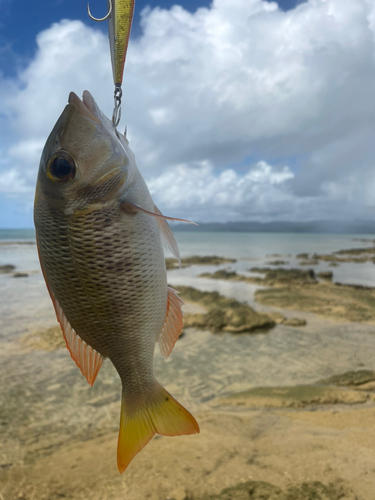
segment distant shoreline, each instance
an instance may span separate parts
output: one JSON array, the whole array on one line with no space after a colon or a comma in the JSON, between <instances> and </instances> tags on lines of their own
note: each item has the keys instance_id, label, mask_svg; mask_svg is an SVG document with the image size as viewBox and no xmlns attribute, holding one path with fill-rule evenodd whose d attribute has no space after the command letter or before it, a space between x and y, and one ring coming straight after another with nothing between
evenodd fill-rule
<instances>
[{"instance_id":1,"label":"distant shoreline","mask_svg":"<svg viewBox=\"0 0 375 500\"><path fill-rule=\"evenodd\" d=\"M199 226L194 226L187 224L172 224L172 230L180 232L237 232L260 233L304 233L327 234L375 234L375 221L350 221L346 222L340 221L318 221L296 222L288 221L256 222L241 221L237 222L216 223L218 222L202 223L198 222Z\"/></svg>"},{"instance_id":2,"label":"distant shoreline","mask_svg":"<svg viewBox=\"0 0 375 500\"><path fill-rule=\"evenodd\" d=\"M358 221L345 222L341 221L318 221L296 222L287 221L257 222L248 222L244 221L220 223L217 222L199 223L199 226L193 226L189 224L171 224L173 231L178 232L200 233L204 232L221 233L279 233L302 234L331 234L354 235L375 235L375 221ZM0 228L0 240L27 239L35 239L35 230L32 228Z\"/></svg>"}]
</instances>

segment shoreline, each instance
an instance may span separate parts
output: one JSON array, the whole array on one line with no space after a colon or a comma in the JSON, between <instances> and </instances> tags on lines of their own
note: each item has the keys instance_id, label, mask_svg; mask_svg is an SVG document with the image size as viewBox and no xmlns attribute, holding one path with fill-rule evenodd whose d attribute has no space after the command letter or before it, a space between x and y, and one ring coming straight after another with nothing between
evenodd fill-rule
<instances>
[{"instance_id":1,"label":"shoreline","mask_svg":"<svg viewBox=\"0 0 375 500\"><path fill-rule=\"evenodd\" d=\"M15 279L9 274L0 276L7 301L0 304L0 316L5 319L0 339L0 376L4 382L0 388L0 492L5 500L57 500L63 497L76 500L93 500L129 498L133 500L226 500L248 498L267 500L339 500L372 500L375 483L373 464L375 460L375 327L373 323L350 322L344 318L328 319L314 314L260 305L251 299L253 291L265 288L255 284L199 278L199 274L220 269L237 269L238 275L254 265L248 261L224 262L212 266L206 262L171 271L168 276L171 285L193 286L247 303L258 313L271 316L276 311L287 318L295 316L307 319L306 326L290 326L276 321L274 326L265 331L238 333L222 330L216 333L200 328L187 327L167 361L156 350L154 366L157 379L199 420L201 435L172 438L156 436L134 460L123 476L116 469L116 452L121 388L119 378L110 362L104 363L94 387L90 389L64 347L41 273ZM353 371L359 374L367 369L361 384L332 382L325 386L323 379ZM190 314L205 314L208 309L198 302L190 302L186 312ZM25 302L26 290L30 299Z\"/></svg>"}]
</instances>

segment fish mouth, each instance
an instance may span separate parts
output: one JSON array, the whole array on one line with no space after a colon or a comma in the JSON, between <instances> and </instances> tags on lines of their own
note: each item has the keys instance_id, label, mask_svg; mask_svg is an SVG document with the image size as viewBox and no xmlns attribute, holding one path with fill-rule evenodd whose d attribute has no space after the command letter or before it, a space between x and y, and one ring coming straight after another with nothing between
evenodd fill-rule
<instances>
[{"instance_id":1,"label":"fish mouth","mask_svg":"<svg viewBox=\"0 0 375 500\"><path fill-rule=\"evenodd\" d=\"M68 104L75 106L81 113L101 125L98 115L99 110L97 106L95 101L89 91L84 91L83 94L82 101L74 92L70 92L68 100Z\"/></svg>"}]
</instances>

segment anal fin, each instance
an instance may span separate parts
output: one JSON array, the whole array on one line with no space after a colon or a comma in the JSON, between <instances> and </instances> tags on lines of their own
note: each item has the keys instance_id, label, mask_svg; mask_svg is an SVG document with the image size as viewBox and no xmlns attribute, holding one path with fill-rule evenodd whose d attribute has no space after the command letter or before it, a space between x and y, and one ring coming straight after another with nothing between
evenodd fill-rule
<instances>
[{"instance_id":1,"label":"anal fin","mask_svg":"<svg viewBox=\"0 0 375 500\"><path fill-rule=\"evenodd\" d=\"M71 326L66 317L61 307L55 297L51 294L52 299L55 307L56 315L61 327L68 351L83 375L84 375L91 387L93 386L97 375L102 365L104 360L103 356L84 341L83 341Z\"/></svg>"},{"instance_id":2,"label":"anal fin","mask_svg":"<svg viewBox=\"0 0 375 500\"><path fill-rule=\"evenodd\" d=\"M78 367L92 388L97 375L103 363L104 359L102 355L82 340L71 326L66 317L61 307L49 285L46 274L44 270L40 253L38 238L38 235L36 239L38 254L42 272L46 285L54 307L57 319L61 327L68 351Z\"/></svg>"},{"instance_id":3,"label":"anal fin","mask_svg":"<svg viewBox=\"0 0 375 500\"><path fill-rule=\"evenodd\" d=\"M161 354L165 357L168 357L181 333L183 325L183 315L181 307L184 303L175 290L169 287L168 288L168 293L167 312L164 325L157 338Z\"/></svg>"}]
</instances>

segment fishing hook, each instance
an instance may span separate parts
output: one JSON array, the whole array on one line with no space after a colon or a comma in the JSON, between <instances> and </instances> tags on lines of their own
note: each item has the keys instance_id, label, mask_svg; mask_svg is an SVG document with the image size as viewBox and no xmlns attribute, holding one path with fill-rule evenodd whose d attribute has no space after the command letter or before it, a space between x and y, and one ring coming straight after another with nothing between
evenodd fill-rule
<instances>
[{"instance_id":1,"label":"fishing hook","mask_svg":"<svg viewBox=\"0 0 375 500\"><path fill-rule=\"evenodd\" d=\"M93 17L90 11L89 2L87 4L87 11L90 18L91 19L96 22L102 22L108 19L112 12L112 0L108 0L109 2L109 9L107 15L102 18L97 18Z\"/></svg>"}]
</instances>

